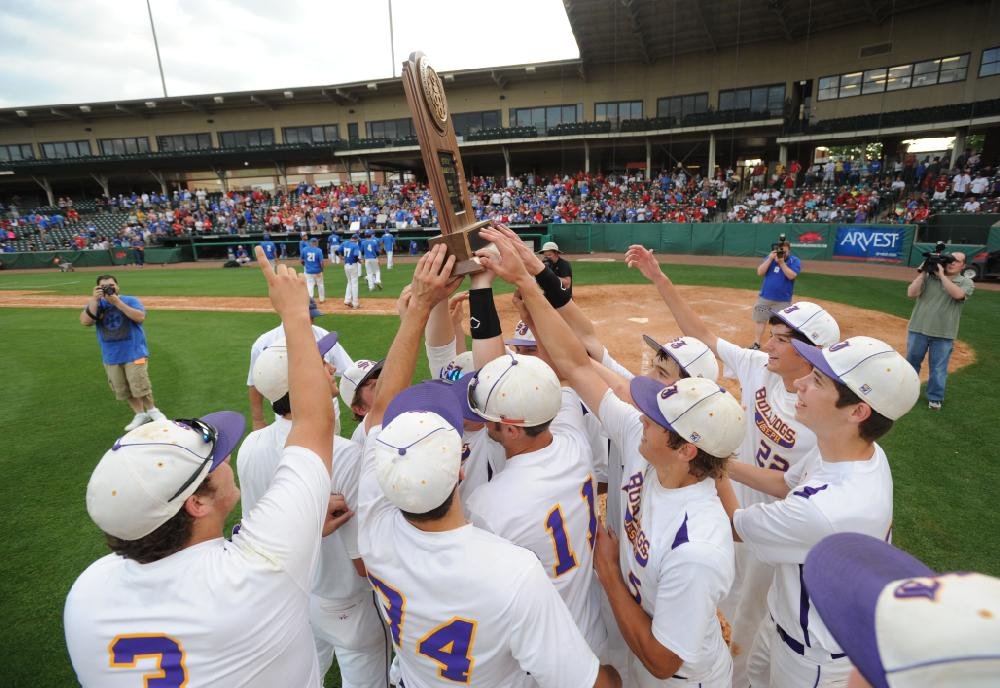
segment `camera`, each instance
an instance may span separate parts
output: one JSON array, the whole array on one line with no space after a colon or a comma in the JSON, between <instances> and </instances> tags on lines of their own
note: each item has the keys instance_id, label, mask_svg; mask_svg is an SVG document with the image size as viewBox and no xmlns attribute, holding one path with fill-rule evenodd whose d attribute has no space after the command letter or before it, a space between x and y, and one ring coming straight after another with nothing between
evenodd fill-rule
<instances>
[{"instance_id":1,"label":"camera","mask_svg":"<svg viewBox=\"0 0 1000 688\"><path fill-rule=\"evenodd\" d=\"M776 253L776 258L781 259L785 259L785 252L783 246L787 239L786 234L780 234L776 243L772 243L771 250Z\"/></svg>"},{"instance_id":2,"label":"camera","mask_svg":"<svg viewBox=\"0 0 1000 688\"><path fill-rule=\"evenodd\" d=\"M919 270L927 273L933 276L937 276L937 266L940 265L944 268L951 263L955 261L955 257L949 253L945 253L947 246L944 242L937 242L934 251L928 252L923 252L924 260Z\"/></svg>"},{"instance_id":3,"label":"camera","mask_svg":"<svg viewBox=\"0 0 1000 688\"><path fill-rule=\"evenodd\" d=\"M114 295L117 291L115 285L102 285L101 288L104 295L107 296Z\"/></svg>"}]
</instances>

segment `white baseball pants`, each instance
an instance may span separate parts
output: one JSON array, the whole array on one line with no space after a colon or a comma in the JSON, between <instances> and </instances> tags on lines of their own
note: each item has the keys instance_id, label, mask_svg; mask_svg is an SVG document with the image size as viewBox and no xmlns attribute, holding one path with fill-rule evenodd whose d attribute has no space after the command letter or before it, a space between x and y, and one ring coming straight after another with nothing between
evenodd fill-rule
<instances>
[{"instance_id":1,"label":"white baseball pants","mask_svg":"<svg viewBox=\"0 0 1000 688\"><path fill-rule=\"evenodd\" d=\"M767 612L767 596L773 579L774 569L771 565L761 562L744 543L735 543L735 566L736 576L730 592L719 606L724 615L730 623L732 631L732 642L736 651L733 658L733 688L744 688L748 685L747 670L748 659L759 628L765 619L770 622Z\"/></svg>"},{"instance_id":2,"label":"white baseball pants","mask_svg":"<svg viewBox=\"0 0 1000 688\"><path fill-rule=\"evenodd\" d=\"M809 656L798 655L779 637L775 624L768 619L761 624L747 663L748 682L754 688L846 688L852 664L846 656L835 660L821 651L806 648ZM748 684L734 684L734 688L739 688Z\"/></svg>"},{"instance_id":3,"label":"white baseball pants","mask_svg":"<svg viewBox=\"0 0 1000 688\"><path fill-rule=\"evenodd\" d=\"M360 263L349 264L345 263L344 268L346 279L346 287L344 300L345 304L356 307L359 305L358 290L358 285L360 269Z\"/></svg>"},{"instance_id":4,"label":"white baseball pants","mask_svg":"<svg viewBox=\"0 0 1000 688\"><path fill-rule=\"evenodd\" d=\"M391 251L386 251L387 261L387 269L393 269L393 251L389 250Z\"/></svg>"},{"instance_id":5,"label":"white baseball pants","mask_svg":"<svg viewBox=\"0 0 1000 688\"><path fill-rule=\"evenodd\" d=\"M365 265L366 277L369 290L373 290L376 284L381 284L380 268L378 258L371 259L367 258L365 260Z\"/></svg>"},{"instance_id":6,"label":"white baseball pants","mask_svg":"<svg viewBox=\"0 0 1000 688\"><path fill-rule=\"evenodd\" d=\"M391 638L376 607L377 601L370 591L352 601L328 600L314 596L310 597L310 623L313 630L321 676L326 676L336 655L343 688L388 688L388 675L391 658Z\"/></svg>"},{"instance_id":7,"label":"white baseball pants","mask_svg":"<svg viewBox=\"0 0 1000 688\"><path fill-rule=\"evenodd\" d=\"M306 285L311 299L314 293L314 287L318 293L318 301L322 303L325 301L325 289L323 273L318 273L314 274L306 273Z\"/></svg>"}]
</instances>

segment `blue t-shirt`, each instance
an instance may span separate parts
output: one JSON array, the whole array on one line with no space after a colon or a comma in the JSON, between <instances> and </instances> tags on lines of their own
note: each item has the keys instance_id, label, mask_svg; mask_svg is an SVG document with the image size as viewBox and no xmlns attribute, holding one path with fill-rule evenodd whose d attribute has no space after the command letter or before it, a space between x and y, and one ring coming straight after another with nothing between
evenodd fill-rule
<instances>
[{"instance_id":1,"label":"blue t-shirt","mask_svg":"<svg viewBox=\"0 0 1000 688\"><path fill-rule=\"evenodd\" d=\"M336 254L337 254L340 248L340 237L334 233L329 236L328 241L328 253L331 258Z\"/></svg>"},{"instance_id":2,"label":"blue t-shirt","mask_svg":"<svg viewBox=\"0 0 1000 688\"><path fill-rule=\"evenodd\" d=\"M345 264L355 264L359 262L360 250L358 244L352 240L342 243L342 250Z\"/></svg>"},{"instance_id":3,"label":"blue t-shirt","mask_svg":"<svg viewBox=\"0 0 1000 688\"><path fill-rule=\"evenodd\" d=\"M309 246L303 250L301 256L304 266L305 274L319 274L323 272L322 262L324 258L322 250L315 246Z\"/></svg>"},{"instance_id":4,"label":"blue t-shirt","mask_svg":"<svg viewBox=\"0 0 1000 688\"><path fill-rule=\"evenodd\" d=\"M794 285L794 281L787 278L777 261L772 261L764 277L760 294L762 298L774 301L784 302L791 301ZM798 257L791 255L786 258L786 264L797 276L802 268Z\"/></svg>"},{"instance_id":5,"label":"blue t-shirt","mask_svg":"<svg viewBox=\"0 0 1000 688\"><path fill-rule=\"evenodd\" d=\"M263 241L260 245L266 256L270 260L274 260L276 256L276 247L273 241Z\"/></svg>"},{"instance_id":6,"label":"blue t-shirt","mask_svg":"<svg viewBox=\"0 0 1000 688\"><path fill-rule=\"evenodd\" d=\"M125 364L147 357L149 353L142 325L131 320L117 308L103 298L99 300L97 312L96 334L101 349L103 362L107 364ZM144 311L144 307L138 298L129 296L120 296L121 300L128 306Z\"/></svg>"},{"instance_id":7,"label":"blue t-shirt","mask_svg":"<svg viewBox=\"0 0 1000 688\"><path fill-rule=\"evenodd\" d=\"M393 235L388 232L381 237L381 241L385 251L388 253L393 251L395 241Z\"/></svg>"},{"instance_id":8,"label":"blue t-shirt","mask_svg":"<svg viewBox=\"0 0 1000 688\"><path fill-rule=\"evenodd\" d=\"M372 238L362 240L361 245L361 250L365 259L375 259L378 255L378 242Z\"/></svg>"}]
</instances>

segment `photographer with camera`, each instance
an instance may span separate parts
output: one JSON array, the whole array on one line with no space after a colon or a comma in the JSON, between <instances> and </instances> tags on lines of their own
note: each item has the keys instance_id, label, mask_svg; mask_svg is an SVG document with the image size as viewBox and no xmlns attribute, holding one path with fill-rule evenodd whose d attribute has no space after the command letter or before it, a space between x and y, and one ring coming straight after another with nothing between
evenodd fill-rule
<instances>
[{"instance_id":1,"label":"photographer with camera","mask_svg":"<svg viewBox=\"0 0 1000 688\"><path fill-rule=\"evenodd\" d=\"M98 277L90 298L80 315L81 324L88 327L96 326L96 332L108 381L118 400L126 401L135 413L133 420L124 429L129 432L148 422L165 419L164 414L155 407L147 365L149 353L142 324L146 315L143 305L137 297L120 295L117 281L114 276L105 274Z\"/></svg>"},{"instance_id":2,"label":"photographer with camera","mask_svg":"<svg viewBox=\"0 0 1000 688\"><path fill-rule=\"evenodd\" d=\"M757 275L763 277L762 287L752 313L755 329L754 342L749 349L758 350L766 327L774 311L780 311L791 304L794 282L801 270L801 263L798 257L791 255L791 245L783 232L776 243L771 244L771 251L757 269Z\"/></svg>"},{"instance_id":3,"label":"photographer with camera","mask_svg":"<svg viewBox=\"0 0 1000 688\"><path fill-rule=\"evenodd\" d=\"M919 374L924 357L929 355L929 377L927 387L928 408L935 410L941 409L944 395L948 364L958 332L962 306L974 290L973 281L961 274L966 265L965 253L957 252L950 254L945 252L946 245L939 241L934 252L924 252L925 259L918 269L918 275L907 288L907 297L917 299L908 324L907 360Z\"/></svg>"}]
</instances>

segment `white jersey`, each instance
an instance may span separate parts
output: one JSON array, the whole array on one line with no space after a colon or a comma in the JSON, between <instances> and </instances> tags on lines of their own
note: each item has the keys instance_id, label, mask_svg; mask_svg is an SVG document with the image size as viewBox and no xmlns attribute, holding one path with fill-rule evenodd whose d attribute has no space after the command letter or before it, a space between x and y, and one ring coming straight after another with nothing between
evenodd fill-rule
<instances>
[{"instance_id":1,"label":"white jersey","mask_svg":"<svg viewBox=\"0 0 1000 688\"><path fill-rule=\"evenodd\" d=\"M249 434L240 446L237 457L237 471L240 481L242 507L245 514L250 512L265 493L276 470L292 424L290 420L279 417L271 425ZM330 535L322 539L321 554L312 593L327 600L347 600L366 593L370 589L364 579L359 576L350 560L359 558L357 542L357 520L353 517ZM350 440L335 436L333 446L333 462L330 492L342 494L350 508L356 510L358 482L360 475L361 447Z\"/></svg>"},{"instance_id":2,"label":"white jersey","mask_svg":"<svg viewBox=\"0 0 1000 688\"><path fill-rule=\"evenodd\" d=\"M471 524L443 532L427 532L412 526L384 496L375 477L374 446L382 426L374 426L365 445L360 491L360 548L372 582L383 604L383 615L389 625L406 688L424 688L465 683L486 688L530 686L532 679L542 686L593 686L600 664L575 626L567 607L551 585L535 555Z\"/></svg>"},{"instance_id":3,"label":"white jersey","mask_svg":"<svg viewBox=\"0 0 1000 688\"><path fill-rule=\"evenodd\" d=\"M746 349L719 338L717 342L717 351L724 364L733 370L741 385L741 402L746 412L747 431L736 455L741 462L784 472L802 462L813 460L819 455L815 434L795 418L796 393L787 391L781 377L766 368L768 355L761 351ZM772 502L775 498L734 481L733 487L740 504L744 508L759 502Z\"/></svg>"},{"instance_id":4,"label":"white jersey","mask_svg":"<svg viewBox=\"0 0 1000 688\"><path fill-rule=\"evenodd\" d=\"M808 551L826 536L841 532L857 532L885 540L889 539L892 520L893 488L889 465L883 450L876 443L873 457L865 461L830 462L819 460L812 461L803 473L803 481L794 487L785 499L768 504L758 504L734 512L733 526L741 538L760 560L777 566L768 599L769 610L775 621L791 638L810 647L818 647L834 655L843 652L823 623L802 587L801 571Z\"/></svg>"},{"instance_id":5,"label":"white jersey","mask_svg":"<svg viewBox=\"0 0 1000 688\"><path fill-rule=\"evenodd\" d=\"M734 579L734 552L729 520L718 497L713 479L705 479L693 485L676 489L662 488L653 469L637 450L642 435L641 413L609 390L602 399L599 414L613 440L620 438L636 449L626 451L625 477L622 487L625 512L620 538L623 576L633 596L652 619L652 634L659 643L684 660L677 673L692 682L718 683L727 681L731 671L731 658L722 636L716 613L717 606L729 591ZM641 685L662 685L633 656L631 672Z\"/></svg>"},{"instance_id":6,"label":"white jersey","mask_svg":"<svg viewBox=\"0 0 1000 688\"><path fill-rule=\"evenodd\" d=\"M112 553L96 561L81 574L68 595L64 617L67 645L80 684L108 688L134 688L159 675L167 685L226 687L321 686L321 681L308 617L309 589L319 555L321 532L329 498L330 476L317 454L300 447L286 447L269 490L247 516L231 542L221 537L191 546L156 562L141 564Z\"/></svg>"},{"instance_id":7,"label":"white jersey","mask_svg":"<svg viewBox=\"0 0 1000 688\"><path fill-rule=\"evenodd\" d=\"M593 570L593 547L596 534L596 487L589 444L583 428L583 416L579 398L570 390L563 389L561 409L550 425L553 440L545 448L507 458L507 467L490 482L474 492L466 507L473 523L535 553L595 654L601 655L608 636L601 617L599 583Z\"/></svg>"}]
</instances>

